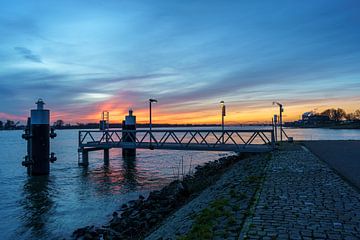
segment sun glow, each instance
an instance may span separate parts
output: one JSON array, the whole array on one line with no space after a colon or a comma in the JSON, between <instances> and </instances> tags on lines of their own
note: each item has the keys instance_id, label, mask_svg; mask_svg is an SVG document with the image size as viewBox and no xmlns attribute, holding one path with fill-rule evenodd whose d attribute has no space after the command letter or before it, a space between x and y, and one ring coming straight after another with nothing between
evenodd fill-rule
<instances>
[{"instance_id":1,"label":"sun glow","mask_svg":"<svg viewBox=\"0 0 360 240\"><path fill-rule=\"evenodd\" d=\"M78 122L87 123L91 122L96 123L101 119L101 113L104 111L110 111L110 123L121 123L130 108L133 110L137 118L137 123L145 124L149 122L149 109L147 101L140 105L137 105L129 101L121 99L111 99L86 107L94 110L86 114L76 115L69 114L65 112L61 112L53 111L52 118L54 121L60 118L67 122L75 123ZM173 108L167 105L162 105L161 101L153 105L152 114L153 124L221 124L221 109L219 104L198 105L194 108L178 105ZM278 106L273 106L271 102L253 106L247 106L230 103L226 105L226 111L225 124L229 125L248 124L255 124L270 123L274 114L279 114L279 110ZM301 118L302 113L313 110L321 112L328 108L335 108L339 107L343 108L348 112L352 112L360 107L353 104L360 99L350 99L346 101L337 99L329 99L303 103L299 103L282 101L285 110L283 116L284 121L293 121Z\"/></svg>"}]
</instances>

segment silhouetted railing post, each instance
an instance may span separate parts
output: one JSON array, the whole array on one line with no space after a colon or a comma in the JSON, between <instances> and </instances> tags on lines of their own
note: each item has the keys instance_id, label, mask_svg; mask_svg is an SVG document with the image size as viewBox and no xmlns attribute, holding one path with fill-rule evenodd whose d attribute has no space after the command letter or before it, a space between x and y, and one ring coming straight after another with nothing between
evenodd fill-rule
<instances>
[{"instance_id":1,"label":"silhouetted railing post","mask_svg":"<svg viewBox=\"0 0 360 240\"><path fill-rule=\"evenodd\" d=\"M274 131L275 143L277 143L277 117L279 117L275 114L273 119Z\"/></svg>"}]
</instances>

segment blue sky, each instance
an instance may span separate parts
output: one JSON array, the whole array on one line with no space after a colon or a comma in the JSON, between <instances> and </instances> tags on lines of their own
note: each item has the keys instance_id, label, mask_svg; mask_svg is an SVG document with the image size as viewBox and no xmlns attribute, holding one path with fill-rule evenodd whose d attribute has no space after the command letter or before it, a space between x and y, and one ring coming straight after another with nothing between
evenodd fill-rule
<instances>
[{"instance_id":1,"label":"blue sky","mask_svg":"<svg viewBox=\"0 0 360 240\"><path fill-rule=\"evenodd\" d=\"M129 107L133 107L141 121L146 121L147 99L153 97L159 100L155 113L155 119L161 122L213 122L217 115L219 101L224 100L228 106L229 120L236 122L264 121L271 118L274 108L271 104L274 100L283 102L288 110L287 117L291 120L306 110L342 107L349 111L360 108L360 1L146 1L6 1L0 0L0 96L2 100L0 107L0 119L10 118L24 119L37 98L42 97L53 112L53 118L61 118L71 122L84 122L96 120L102 110L109 110L114 119L120 120Z\"/></svg>"}]
</instances>

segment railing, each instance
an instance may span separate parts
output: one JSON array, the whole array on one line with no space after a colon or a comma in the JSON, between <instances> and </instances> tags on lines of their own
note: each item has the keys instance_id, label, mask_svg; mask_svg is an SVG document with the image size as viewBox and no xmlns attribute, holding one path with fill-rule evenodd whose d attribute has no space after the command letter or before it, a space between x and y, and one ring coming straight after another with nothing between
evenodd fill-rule
<instances>
[{"instance_id":1,"label":"railing","mask_svg":"<svg viewBox=\"0 0 360 240\"><path fill-rule=\"evenodd\" d=\"M265 146L271 148L275 146L274 133L272 130L202 130L165 130L103 130L105 131L93 130L79 131L79 147L82 148L91 147L95 148L112 147L128 147L143 148L147 147L152 148L171 148L175 146L178 149L187 149L193 147L199 147L210 150L223 149L230 148L234 150L251 146Z\"/></svg>"}]
</instances>

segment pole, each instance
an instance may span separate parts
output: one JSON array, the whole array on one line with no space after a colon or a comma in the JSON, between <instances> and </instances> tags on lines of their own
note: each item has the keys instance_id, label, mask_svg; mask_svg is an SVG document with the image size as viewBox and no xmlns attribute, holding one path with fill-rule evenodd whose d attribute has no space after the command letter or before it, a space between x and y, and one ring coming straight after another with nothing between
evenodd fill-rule
<instances>
[{"instance_id":1,"label":"pole","mask_svg":"<svg viewBox=\"0 0 360 240\"><path fill-rule=\"evenodd\" d=\"M222 131L224 135L224 117L224 116L222 116ZM223 143L224 141L224 136L223 137Z\"/></svg>"},{"instance_id":2,"label":"pole","mask_svg":"<svg viewBox=\"0 0 360 240\"><path fill-rule=\"evenodd\" d=\"M272 117L272 125L271 140L271 144L274 149L275 146L275 135L274 130L275 132L274 125L274 120Z\"/></svg>"},{"instance_id":3,"label":"pole","mask_svg":"<svg viewBox=\"0 0 360 240\"><path fill-rule=\"evenodd\" d=\"M282 116L283 110L284 112L283 105L281 103L277 102L273 102L273 105L275 105L275 104L279 106L280 113L279 114L279 119L278 123L280 126L280 141L282 142L283 137L281 136L283 136L283 132L282 123L283 123ZM276 140L277 142L277 136L275 136ZM274 125L276 126L276 124ZM276 129L276 127L274 128Z\"/></svg>"},{"instance_id":4,"label":"pole","mask_svg":"<svg viewBox=\"0 0 360 240\"><path fill-rule=\"evenodd\" d=\"M275 114L273 120L274 118L274 130L275 140L275 144L277 141L277 120L278 116L276 115Z\"/></svg>"},{"instance_id":5,"label":"pole","mask_svg":"<svg viewBox=\"0 0 360 240\"><path fill-rule=\"evenodd\" d=\"M225 143L224 138L224 117L226 116L225 107L224 101L221 101L220 104L221 104L221 108L222 122L222 144L223 144Z\"/></svg>"},{"instance_id":6,"label":"pole","mask_svg":"<svg viewBox=\"0 0 360 240\"><path fill-rule=\"evenodd\" d=\"M224 145L224 116L222 113L222 142Z\"/></svg>"},{"instance_id":7,"label":"pole","mask_svg":"<svg viewBox=\"0 0 360 240\"><path fill-rule=\"evenodd\" d=\"M149 117L150 121L149 125L150 137L150 145L151 147L152 139L152 131L151 133L152 129L152 103L150 99L149 104L149 112L150 116Z\"/></svg>"},{"instance_id":8,"label":"pole","mask_svg":"<svg viewBox=\"0 0 360 240\"><path fill-rule=\"evenodd\" d=\"M149 118L150 122L149 125L150 141L150 149L154 150L152 149L154 149L152 146L152 136L153 138L152 131L152 102L157 103L157 100L155 99L149 99L149 116L150 114Z\"/></svg>"},{"instance_id":9,"label":"pole","mask_svg":"<svg viewBox=\"0 0 360 240\"><path fill-rule=\"evenodd\" d=\"M280 107L280 139L281 143L283 140L283 136L282 121L282 116L283 108L281 104Z\"/></svg>"}]
</instances>

